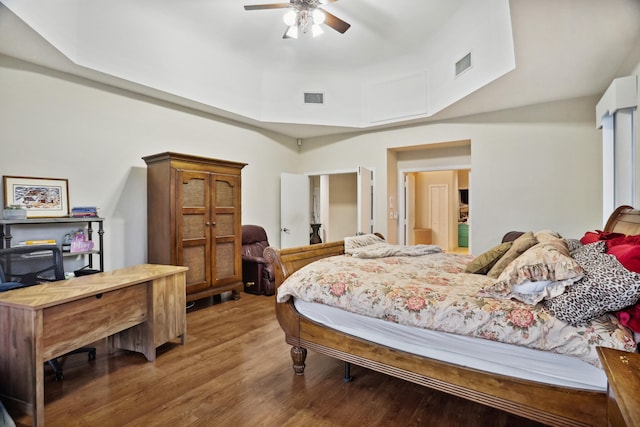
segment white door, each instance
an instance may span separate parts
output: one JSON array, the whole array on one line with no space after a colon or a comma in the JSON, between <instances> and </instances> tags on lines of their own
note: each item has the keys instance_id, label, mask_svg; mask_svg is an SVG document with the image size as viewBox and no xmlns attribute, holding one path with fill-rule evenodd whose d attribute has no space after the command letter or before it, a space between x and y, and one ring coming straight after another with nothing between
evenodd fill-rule
<instances>
[{"instance_id":1,"label":"white door","mask_svg":"<svg viewBox=\"0 0 640 427\"><path fill-rule=\"evenodd\" d=\"M309 245L310 231L310 181L308 176L288 173L281 173L281 204L281 234L280 238L281 242L281 248L287 248L305 245Z\"/></svg>"},{"instance_id":2,"label":"white door","mask_svg":"<svg viewBox=\"0 0 640 427\"><path fill-rule=\"evenodd\" d=\"M445 251L449 249L449 229L448 225L449 221L448 200L448 185L440 184L429 186L430 226L432 233L433 244L440 246Z\"/></svg>"},{"instance_id":3,"label":"white door","mask_svg":"<svg viewBox=\"0 0 640 427\"><path fill-rule=\"evenodd\" d=\"M404 236L404 244L409 245L414 245L415 243L414 232L416 220L415 219L415 207L416 203L415 188L415 174L405 174L404 177L405 181L404 190L405 191L404 198L405 202L404 223L404 228L403 232Z\"/></svg>"},{"instance_id":4,"label":"white door","mask_svg":"<svg viewBox=\"0 0 640 427\"><path fill-rule=\"evenodd\" d=\"M357 232L365 234L372 233L373 231L373 184L372 171L363 167L359 167L357 177L358 181L357 188L357 210L358 214L357 225Z\"/></svg>"}]
</instances>

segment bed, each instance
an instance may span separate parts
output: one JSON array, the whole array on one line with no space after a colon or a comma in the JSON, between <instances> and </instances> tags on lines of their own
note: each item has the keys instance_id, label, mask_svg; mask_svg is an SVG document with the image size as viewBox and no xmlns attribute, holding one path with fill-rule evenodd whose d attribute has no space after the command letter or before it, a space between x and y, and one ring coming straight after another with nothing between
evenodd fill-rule
<instances>
[{"instance_id":1,"label":"bed","mask_svg":"<svg viewBox=\"0 0 640 427\"><path fill-rule=\"evenodd\" d=\"M591 425L606 426L606 377L598 365L595 347L599 345L616 347L631 351L635 345L623 331L627 329L614 323L610 328L619 328L610 334L614 339L609 341L593 340L591 349L583 351L584 357L578 358L555 349L551 351L498 342L483 336L469 336L426 330L427 336L404 335L418 331L421 335L425 329L400 322L396 319L380 319L349 312L342 307L334 307L302 301L302 298L280 297L284 302L276 303L276 315L291 349L294 372L300 376L304 373L307 350L311 350L345 361L509 412L550 425L565 426ZM341 241L286 249L267 248L265 258L275 266L277 288L289 285L288 278L315 261L321 264L331 257L345 258L345 242ZM627 206L621 206L613 212L602 233L640 234L640 211ZM508 359L524 361L520 365L501 369L502 361L491 361L491 354L506 354ZM455 257L457 263L468 264L473 257L437 253L421 257ZM376 331L378 326L395 328L385 337ZM496 292L495 281L488 280L483 290L490 289ZM467 360L470 356L484 353L485 357L479 361ZM532 353L543 356L547 361L528 359ZM424 343L437 343L435 347L423 352ZM496 298L499 305L514 300ZM492 304L492 297L484 295L485 303ZM404 259L391 257L385 261ZM408 341L412 346L402 346ZM577 335L586 333L584 328ZM363 293L370 296L370 290Z\"/></svg>"}]
</instances>

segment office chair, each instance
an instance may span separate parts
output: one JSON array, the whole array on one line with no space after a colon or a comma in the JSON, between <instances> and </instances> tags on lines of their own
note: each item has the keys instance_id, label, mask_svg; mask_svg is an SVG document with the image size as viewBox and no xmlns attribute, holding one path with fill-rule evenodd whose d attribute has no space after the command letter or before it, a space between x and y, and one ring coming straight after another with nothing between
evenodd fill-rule
<instances>
[{"instance_id":1,"label":"office chair","mask_svg":"<svg viewBox=\"0 0 640 427\"><path fill-rule=\"evenodd\" d=\"M0 292L24 287L37 285L44 282L61 280L65 279L62 255L60 248L54 245L29 245L0 249ZM62 366L58 359L53 359L47 362L54 372L55 380L61 380L63 376ZM92 347L82 347L66 354L64 356L80 353L87 353L90 360L96 359L96 349Z\"/></svg>"}]
</instances>

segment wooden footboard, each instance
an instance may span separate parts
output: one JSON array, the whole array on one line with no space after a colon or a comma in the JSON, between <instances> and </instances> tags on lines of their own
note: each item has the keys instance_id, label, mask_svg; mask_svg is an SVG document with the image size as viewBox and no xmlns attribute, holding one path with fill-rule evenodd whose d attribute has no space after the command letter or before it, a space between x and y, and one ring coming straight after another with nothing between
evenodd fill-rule
<instances>
[{"instance_id":1,"label":"wooden footboard","mask_svg":"<svg viewBox=\"0 0 640 427\"><path fill-rule=\"evenodd\" d=\"M299 313L291 301L284 303L276 303L277 318L286 336L286 341L292 345L292 357L295 372L302 376L307 349L409 381L553 426L606 426L606 393L552 386L507 376L493 374L431 359L396 350L342 333L309 320ZM303 266L320 258L345 253L342 241L280 250L268 247L264 257L275 266L277 287L292 273Z\"/></svg>"}]
</instances>

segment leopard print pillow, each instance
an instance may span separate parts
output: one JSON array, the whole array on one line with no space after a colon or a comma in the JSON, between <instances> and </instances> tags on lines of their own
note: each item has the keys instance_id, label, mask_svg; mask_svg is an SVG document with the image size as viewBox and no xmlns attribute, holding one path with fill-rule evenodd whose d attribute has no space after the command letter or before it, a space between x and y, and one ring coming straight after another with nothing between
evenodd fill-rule
<instances>
[{"instance_id":1,"label":"leopard print pillow","mask_svg":"<svg viewBox=\"0 0 640 427\"><path fill-rule=\"evenodd\" d=\"M606 242L602 241L585 245L574 252L573 256L586 272L584 278L570 287L562 294L544 301L542 305L556 317L571 324L582 323L598 317L610 311L615 311L634 304L640 299L640 275L624 268L614 256L606 254Z\"/></svg>"},{"instance_id":2,"label":"leopard print pillow","mask_svg":"<svg viewBox=\"0 0 640 427\"><path fill-rule=\"evenodd\" d=\"M567 244L570 253L572 256L574 252L583 247L583 244L577 239L564 239Z\"/></svg>"}]
</instances>

